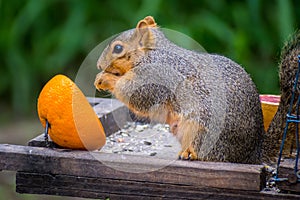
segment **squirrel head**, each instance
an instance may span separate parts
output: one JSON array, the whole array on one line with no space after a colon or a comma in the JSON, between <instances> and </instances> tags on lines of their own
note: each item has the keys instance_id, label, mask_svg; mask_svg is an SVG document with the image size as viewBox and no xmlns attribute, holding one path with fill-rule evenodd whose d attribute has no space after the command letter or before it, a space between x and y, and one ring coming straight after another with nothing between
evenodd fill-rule
<instances>
[{"instance_id":1,"label":"squirrel head","mask_svg":"<svg viewBox=\"0 0 300 200\"><path fill-rule=\"evenodd\" d=\"M145 54L149 50L153 48L155 40L152 30L158 27L153 17L148 16L143 19L139 21L135 29L129 30L122 33L120 35L110 42L110 44L105 48L97 62L98 69L101 69L108 73L111 73L117 76L121 76L134 67L134 63L138 62L139 57Z\"/></svg>"}]
</instances>

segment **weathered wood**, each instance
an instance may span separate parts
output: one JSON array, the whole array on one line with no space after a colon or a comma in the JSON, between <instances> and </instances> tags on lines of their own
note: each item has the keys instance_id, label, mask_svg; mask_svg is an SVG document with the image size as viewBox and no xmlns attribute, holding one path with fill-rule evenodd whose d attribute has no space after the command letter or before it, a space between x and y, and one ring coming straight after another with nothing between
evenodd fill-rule
<instances>
[{"instance_id":1,"label":"weathered wood","mask_svg":"<svg viewBox=\"0 0 300 200\"><path fill-rule=\"evenodd\" d=\"M12 145L1 145L0 146L0 169L5 170L25 171L30 172L56 174L61 174L79 176L102 178L116 178L128 180L156 182L189 185L208 187L256 191L260 191L262 187L261 182L262 173L261 170L262 166L258 165L247 165L228 163L198 162L198 161L193 162L164 160L151 157L147 157L99 153L83 151L75 151L56 149L50 149L39 147L31 147ZM123 170L129 169L133 172L148 172L146 173L132 173L116 170L116 169ZM149 172L151 169L157 169L159 170ZM108 166L114 166L114 169ZM160 167L167 166L164 168Z\"/></svg>"},{"instance_id":2,"label":"weathered wood","mask_svg":"<svg viewBox=\"0 0 300 200\"><path fill-rule=\"evenodd\" d=\"M295 160L293 159L285 159L283 163L282 161L279 169L279 173L278 177L281 178L286 178L289 180L280 181L276 182L277 185L280 190L288 192L296 193L300 194L300 182L297 181L297 178L295 174L294 168L295 164ZM300 168L299 162L298 162L298 168Z\"/></svg>"},{"instance_id":3,"label":"weathered wood","mask_svg":"<svg viewBox=\"0 0 300 200\"><path fill-rule=\"evenodd\" d=\"M119 101L115 99L99 98L88 97L87 99L93 108L101 122L105 131L106 135L108 136L117 131L125 125L128 121L132 121L131 118L128 108L122 103Z\"/></svg>"},{"instance_id":4,"label":"weathered wood","mask_svg":"<svg viewBox=\"0 0 300 200\"><path fill-rule=\"evenodd\" d=\"M32 139L28 142L28 146L41 147L45 147L47 146L46 143L44 136L44 134L42 134ZM49 146L47 147L54 148L58 148L59 146L52 141L50 137L48 137L48 144Z\"/></svg>"},{"instance_id":5,"label":"weathered wood","mask_svg":"<svg viewBox=\"0 0 300 200\"><path fill-rule=\"evenodd\" d=\"M291 195L284 195L258 192L226 189L211 188L188 185L184 185L179 183L175 184L169 184L144 181L130 181L116 178L114 179L107 179L61 175L40 174L21 172L17 172L17 192L22 193L49 194L64 195L80 197L97 198L124 199L126 196L126 199L187 199L247 199L296 199L297 196Z\"/></svg>"},{"instance_id":6,"label":"weathered wood","mask_svg":"<svg viewBox=\"0 0 300 200\"><path fill-rule=\"evenodd\" d=\"M137 116L126 107L123 103L116 99L99 98L93 97L87 97L88 100L90 104L93 108L101 121L105 129L106 135L108 136L117 131L121 128L128 122L132 122L132 121L144 123L148 123L150 122L148 118L144 117L139 117Z\"/></svg>"},{"instance_id":7,"label":"weathered wood","mask_svg":"<svg viewBox=\"0 0 300 200\"><path fill-rule=\"evenodd\" d=\"M132 121L128 108L122 103L119 101L115 99L95 98L88 98L89 101L92 106L93 104L93 109L94 109L102 124L106 134L108 136L114 133L122 128L128 121Z\"/></svg>"},{"instance_id":8,"label":"weathered wood","mask_svg":"<svg viewBox=\"0 0 300 200\"><path fill-rule=\"evenodd\" d=\"M183 188L188 187L206 188L227 190L255 192L259 192L262 187L261 182L262 174L261 170L262 166L256 165L245 165L229 163L193 162L163 160L151 157L128 156L115 154L107 154L96 152L78 151L74 151L58 149L51 149L39 147L29 147L13 145L0 145L0 169L5 170L13 170L36 174L35 178L41 174L55 176L60 175L67 176L84 177L91 181L100 180L112 180L125 181L122 188L117 188L117 190L127 191L130 184L139 183L134 190L138 190L134 194L139 195L140 190L145 190L145 187L141 187L140 183L147 183L148 185L152 184L153 188L167 187L168 188L172 185L179 185ZM115 170L118 169L129 169L136 172L147 171L144 173L133 173ZM25 186L21 184L17 191L25 192L24 188ZM42 188L48 185L38 184L38 187ZM30 188L35 188L34 184L29 187ZM153 169L158 169L155 171L149 171ZM37 181L32 177L33 182ZM161 166L167 166L162 169ZM216 191L210 191L211 194ZM113 166L114 168L108 167Z\"/></svg>"},{"instance_id":9,"label":"weathered wood","mask_svg":"<svg viewBox=\"0 0 300 200\"><path fill-rule=\"evenodd\" d=\"M166 197L176 199L184 199L188 198L192 199L196 199L201 196L206 197L211 196L213 192L216 193L225 193L218 189L213 189L213 191L207 191L207 188L199 188L191 186L179 185L171 184L153 183L145 181L130 181L119 179L100 179L83 177L65 176L66 175L53 176L37 174L23 173L19 172L17 175L17 190L22 193L22 189L30 190L32 188L39 188L40 184L46 183L43 190L47 190L51 191L53 189L57 190L66 187L68 191L77 191L75 196L83 197L80 195L84 194L84 197L95 198L102 198L117 194L119 195L141 197L153 197L151 198ZM31 181L27 182L29 178ZM181 194L186 193L185 196Z\"/></svg>"},{"instance_id":10,"label":"weathered wood","mask_svg":"<svg viewBox=\"0 0 300 200\"><path fill-rule=\"evenodd\" d=\"M261 165L250 165L227 163L199 162L199 161L192 162L176 160L172 162L151 157L146 157L112 154L106 154L97 152L77 151L58 149L51 149L40 147L31 147L0 144L0 170L13 170L17 171L17 191L21 193L50 194L66 196L71 196L95 198L100 198L109 197L112 199L123 199L125 194L127 199L150 199L148 198L185 199L293 199L300 198L296 195L285 195L265 193L260 192L263 186L264 178ZM145 173L132 173L124 171L120 171L115 169L127 169L129 168L133 171L138 171L145 170ZM161 165L167 166L150 172L148 170Z\"/></svg>"},{"instance_id":11,"label":"weathered wood","mask_svg":"<svg viewBox=\"0 0 300 200\"><path fill-rule=\"evenodd\" d=\"M266 180L262 165L251 165L228 163L221 163L193 161L194 162L176 160L160 159L153 157L134 156L130 155L109 154L98 152L78 151L54 148L56 145L50 141L51 148L45 148L44 137L40 135L29 142L29 147L16 145L0 144L0 170L12 170L17 171L16 184L16 191L21 193L45 194L93 198L128 199L241 199L299 199L300 195L291 195L266 192L260 192L265 186ZM95 98L88 98L90 102L100 119L107 135L114 133L134 118L123 104L116 100ZM287 191L299 191L297 188ZM284 168L279 172L285 174Z\"/></svg>"}]
</instances>

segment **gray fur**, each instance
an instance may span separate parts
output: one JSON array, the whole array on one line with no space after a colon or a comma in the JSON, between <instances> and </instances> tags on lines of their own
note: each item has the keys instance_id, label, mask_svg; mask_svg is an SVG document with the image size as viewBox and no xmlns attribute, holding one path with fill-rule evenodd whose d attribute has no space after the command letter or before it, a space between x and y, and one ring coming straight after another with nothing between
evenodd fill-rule
<instances>
[{"instance_id":1,"label":"gray fur","mask_svg":"<svg viewBox=\"0 0 300 200\"><path fill-rule=\"evenodd\" d=\"M186 133L196 135L192 144L200 160L233 162L244 163L254 163L256 164L261 162L261 148L263 140L263 120L259 97L256 87L250 77L243 68L228 58L218 55L194 52L177 46L168 40L159 29L151 29L155 39L155 43L149 49L145 55L134 62L134 68L131 70L135 75L134 79L118 81L114 89L127 98L128 103L141 113L149 113L166 115L165 108L166 105L171 105L172 110L182 116L187 120L193 121L206 129L203 130L193 130L197 133ZM119 36L114 40L130 41L134 34L134 30L129 30Z\"/></svg>"}]
</instances>

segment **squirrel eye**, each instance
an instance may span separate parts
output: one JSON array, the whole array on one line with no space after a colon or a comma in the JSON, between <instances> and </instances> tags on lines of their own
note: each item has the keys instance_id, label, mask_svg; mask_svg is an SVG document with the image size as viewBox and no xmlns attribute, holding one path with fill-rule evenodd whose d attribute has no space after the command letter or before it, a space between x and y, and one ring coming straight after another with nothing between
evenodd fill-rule
<instances>
[{"instance_id":1,"label":"squirrel eye","mask_svg":"<svg viewBox=\"0 0 300 200\"><path fill-rule=\"evenodd\" d=\"M114 46L113 53L117 53L118 54L122 52L123 50L123 46L119 44L117 44Z\"/></svg>"}]
</instances>

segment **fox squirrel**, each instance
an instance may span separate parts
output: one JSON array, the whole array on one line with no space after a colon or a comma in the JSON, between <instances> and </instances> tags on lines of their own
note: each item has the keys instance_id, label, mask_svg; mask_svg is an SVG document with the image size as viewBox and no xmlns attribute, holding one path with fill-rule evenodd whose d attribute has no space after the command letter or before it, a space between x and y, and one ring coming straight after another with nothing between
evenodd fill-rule
<instances>
[{"instance_id":1,"label":"fox squirrel","mask_svg":"<svg viewBox=\"0 0 300 200\"><path fill-rule=\"evenodd\" d=\"M147 117L153 120L169 124L170 130L179 141L182 149L179 153L179 158L186 160L217 161L256 164L269 160L270 156L276 156L278 151L277 147L282 133L282 123L288 102L288 92L294 78L296 69L296 56L299 52L299 44L289 44L284 49L281 71L282 91L281 103L278 112L269 129L273 136L268 138L264 132L262 111L258 92L255 85L250 77L242 67L228 58L219 55L204 53L200 53L182 48L169 41L158 27L152 16L148 16L138 22L136 28L124 32L111 41L109 45L104 49L97 63L97 67L103 71L96 75L95 86L98 90L108 90L118 99L124 103L138 116ZM299 41L299 35L295 40ZM292 63L292 68L288 65Z\"/></svg>"}]
</instances>

